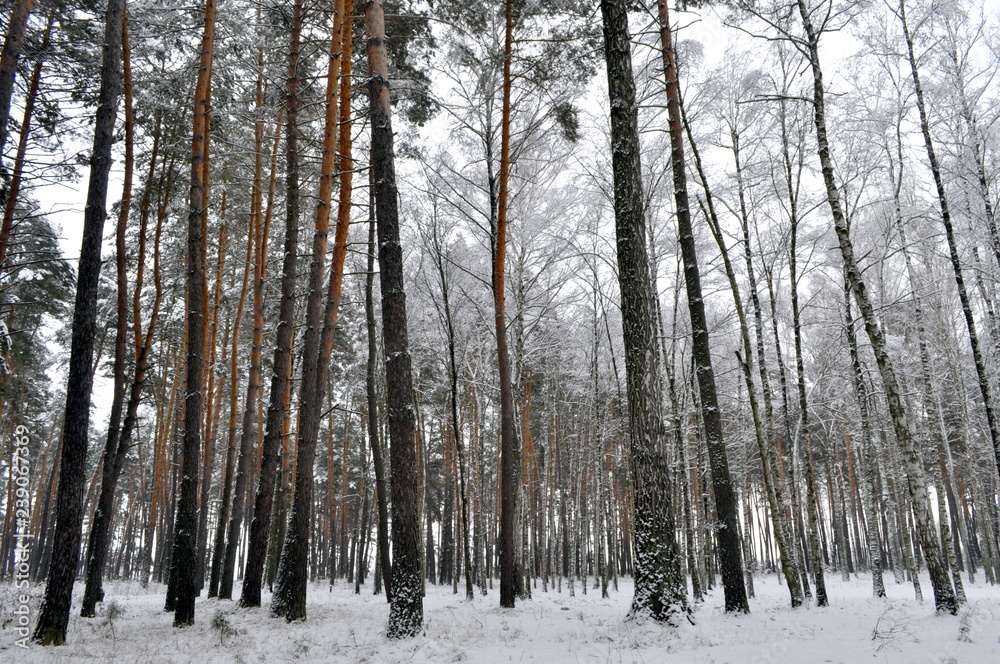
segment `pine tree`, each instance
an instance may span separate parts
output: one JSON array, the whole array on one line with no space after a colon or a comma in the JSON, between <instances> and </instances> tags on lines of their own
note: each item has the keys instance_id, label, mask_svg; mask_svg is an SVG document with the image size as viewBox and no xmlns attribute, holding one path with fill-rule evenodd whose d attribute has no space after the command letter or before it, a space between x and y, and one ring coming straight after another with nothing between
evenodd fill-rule
<instances>
[{"instance_id":1,"label":"pine tree","mask_svg":"<svg viewBox=\"0 0 1000 664\"><path fill-rule=\"evenodd\" d=\"M116 230L116 263L117 301L114 364L113 398L102 465L101 489L86 549L87 581L81 616L94 617L97 602L103 599L102 580L116 487L124 462L129 442L120 429L126 390L125 369L126 344L128 333L128 284L126 260L126 232L131 202L134 165L134 118L132 104L132 90L126 10L123 16L122 37L125 137L124 189L118 215Z\"/></svg>"},{"instance_id":2,"label":"pine tree","mask_svg":"<svg viewBox=\"0 0 1000 664\"><path fill-rule=\"evenodd\" d=\"M503 86L499 183L497 198L496 226L493 238L492 286L494 302L494 317L500 390L501 422L500 481L501 503L500 530L500 607L514 608L517 585L516 517L518 488L515 479L515 465L518 455L514 424L514 408L510 358L507 340L505 267L507 243L507 225L509 206L510 148L511 130L511 68L514 15L513 0L505 0L505 32L503 62Z\"/></svg>"},{"instance_id":3,"label":"pine tree","mask_svg":"<svg viewBox=\"0 0 1000 664\"><path fill-rule=\"evenodd\" d=\"M324 396L329 355L323 352L323 334L329 333L332 347L332 324L325 324L323 290L326 252L336 157L339 82L342 57L341 23L345 18L345 0L338 0L335 7L327 74L325 126L312 258L307 299L306 326L303 350L303 366L296 445L297 454L295 484L290 521L283 546L270 613L292 620L305 618L306 585L308 578L308 547L313 498L314 464L321 416L320 409Z\"/></svg>"},{"instance_id":4,"label":"pine tree","mask_svg":"<svg viewBox=\"0 0 1000 664\"><path fill-rule=\"evenodd\" d=\"M661 410L660 359L656 340L655 295L646 248L646 230L643 206L637 111L626 3L622 0L601 0L611 115L611 140L617 251L625 350L630 446L629 454L634 490L635 593L631 610L632 616L648 615L660 622L675 622L679 614L687 612L687 602L675 538L670 483L666 471L665 446L666 431Z\"/></svg>"},{"instance_id":5,"label":"pine tree","mask_svg":"<svg viewBox=\"0 0 1000 664\"><path fill-rule=\"evenodd\" d=\"M83 514L85 471L93 378L93 361L97 308L97 294L101 263L101 247L106 210L108 183L118 98L122 84L121 34L125 0L110 0L106 9L101 78L84 224L83 239L79 260L64 424L61 445L60 472L57 492L56 525L44 599L32 639L43 645L60 645L65 643L73 588L78 562Z\"/></svg>"},{"instance_id":6,"label":"pine tree","mask_svg":"<svg viewBox=\"0 0 1000 664\"><path fill-rule=\"evenodd\" d=\"M265 432L262 445L260 468L250 529L240 605L244 607L256 607L261 605L261 589L268 552L268 535L273 511L278 458L284 426L287 420L285 406L290 374L295 302L297 249L299 218L299 165L298 142L300 130L298 121L301 35L304 10L302 0L294 0L289 19L290 35L285 99L286 215L286 230L283 251L283 266L281 284L281 297L272 368L272 376Z\"/></svg>"},{"instance_id":7,"label":"pine tree","mask_svg":"<svg viewBox=\"0 0 1000 664\"><path fill-rule=\"evenodd\" d=\"M215 34L216 10L215 0L206 0L204 24L197 83L194 98L194 115L191 150L191 183L189 197L187 237L186 324L187 351L181 476L172 543L170 576L176 595L171 599L169 589L167 601L174 601L174 627L193 625L197 590L197 511L199 462L202 440L201 432L205 388L203 367L205 302L205 250L206 244L204 217L206 210L208 169L205 158L207 151L211 76Z\"/></svg>"},{"instance_id":8,"label":"pine tree","mask_svg":"<svg viewBox=\"0 0 1000 664\"><path fill-rule=\"evenodd\" d=\"M419 504L417 498L418 470L416 452L413 388L407 328L406 303L403 276L403 257L399 234L399 220L390 99L389 71L382 0L371 0L364 11L370 81L369 86L372 142L371 161L373 167L382 303L382 319L387 388L387 414L390 449L392 512L392 599L388 629L390 639L416 636L422 628L423 618L420 547Z\"/></svg>"}]
</instances>

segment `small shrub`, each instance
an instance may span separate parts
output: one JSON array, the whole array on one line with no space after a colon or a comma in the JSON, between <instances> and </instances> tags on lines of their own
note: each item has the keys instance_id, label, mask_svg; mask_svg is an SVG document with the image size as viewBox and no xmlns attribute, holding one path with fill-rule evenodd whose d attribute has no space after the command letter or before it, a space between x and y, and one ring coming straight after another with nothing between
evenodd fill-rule
<instances>
[{"instance_id":1,"label":"small shrub","mask_svg":"<svg viewBox=\"0 0 1000 664\"><path fill-rule=\"evenodd\" d=\"M212 628L218 630L220 637L220 645L224 645L225 638L237 635L238 631L232 624L227 616L222 610L218 610L214 615L211 625Z\"/></svg>"},{"instance_id":2,"label":"small shrub","mask_svg":"<svg viewBox=\"0 0 1000 664\"><path fill-rule=\"evenodd\" d=\"M105 604L105 619L104 624L109 627L114 641L115 638L114 621L125 614L125 609L123 605L113 600L112 600Z\"/></svg>"}]
</instances>

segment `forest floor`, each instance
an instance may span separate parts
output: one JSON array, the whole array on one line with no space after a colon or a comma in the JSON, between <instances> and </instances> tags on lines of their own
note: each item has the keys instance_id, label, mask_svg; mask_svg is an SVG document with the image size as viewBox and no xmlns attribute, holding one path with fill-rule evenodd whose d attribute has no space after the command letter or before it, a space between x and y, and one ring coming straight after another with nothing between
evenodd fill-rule
<instances>
[{"instance_id":1,"label":"forest floor","mask_svg":"<svg viewBox=\"0 0 1000 664\"><path fill-rule=\"evenodd\" d=\"M790 610L787 591L774 574L755 577L756 595L749 615L724 615L722 588L716 588L693 612L693 622L674 628L625 620L632 593L631 580L621 580L606 600L591 586L584 595L578 582L572 597L565 582L561 591L535 589L533 599L521 601L514 610L498 608L498 589L469 603L446 587L429 585L425 602L425 633L406 641L391 641L384 637L388 611L382 596L372 596L370 584L355 596L351 585L340 582L330 590L324 582L309 586L308 620L291 624L268 617L267 609L246 610L216 599L198 601L195 627L174 630L171 615L162 611L164 587L152 584L145 590L136 582L107 583L106 600L95 619L80 619L77 594L65 647L19 649L8 623L0 633L0 662L125 662L139 664L321 662L389 664L398 662L469 663L536 662L544 664L599 662L606 663L835 663L852 664L861 662L987 664L1000 663L1000 588L980 584L966 589L970 600L958 616L935 616L931 601L915 602L911 584L895 584L887 574L888 599L872 599L870 578L863 574L846 582L831 573L827 579L831 607ZM12 584L0 586L0 612L5 623L15 603ZM34 588L31 609L36 616L41 588ZM930 598L929 579L923 578L924 593Z\"/></svg>"}]
</instances>

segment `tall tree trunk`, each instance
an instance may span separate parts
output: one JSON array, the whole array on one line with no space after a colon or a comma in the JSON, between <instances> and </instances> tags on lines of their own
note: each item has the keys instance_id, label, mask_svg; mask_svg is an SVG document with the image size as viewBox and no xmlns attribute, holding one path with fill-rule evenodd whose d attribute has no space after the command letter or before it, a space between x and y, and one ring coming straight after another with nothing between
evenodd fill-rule
<instances>
[{"instance_id":1,"label":"tall tree trunk","mask_svg":"<svg viewBox=\"0 0 1000 664\"><path fill-rule=\"evenodd\" d=\"M314 260L311 270L304 355L313 366L304 366L302 379L303 391L299 412L295 493L289 530L282 556L271 614L285 615L288 620L304 618L310 512L312 502L313 464L320 420L320 410L325 394L340 302L349 227L352 180L351 129L349 106L339 117L341 123L338 130L338 78L343 85L339 94L350 104L349 69L346 77L341 76L342 61L351 57L349 42L343 37L344 22L354 25L346 15L346 3L341 0L337 5L331 40L327 87L327 111L314 244ZM325 304L322 309L323 267L338 146L340 151L341 186L336 233ZM339 147L336 139L339 132Z\"/></svg>"},{"instance_id":2,"label":"tall tree trunk","mask_svg":"<svg viewBox=\"0 0 1000 664\"><path fill-rule=\"evenodd\" d=\"M692 330L692 351L696 366L700 399L712 474L712 480L719 526L717 530L718 553L723 579L726 611L749 612L746 587L743 580L737 501L730 477L710 351L707 322L701 289L699 269L692 227L686 180L682 119L680 109L680 90L666 0L658 0L661 39L671 142L671 159L678 229Z\"/></svg>"},{"instance_id":3,"label":"tall tree trunk","mask_svg":"<svg viewBox=\"0 0 1000 664\"><path fill-rule=\"evenodd\" d=\"M516 442L515 437L513 392L507 336L505 306L505 265L509 200L511 116L511 68L513 33L513 0L505 0L505 31L503 65L503 93L501 123L501 142L496 224L493 246L492 283L500 390L501 421L500 464L501 509L500 522L500 607L514 608L517 584L516 561L516 525L517 489L515 475Z\"/></svg>"},{"instance_id":4,"label":"tall tree trunk","mask_svg":"<svg viewBox=\"0 0 1000 664\"><path fill-rule=\"evenodd\" d=\"M344 263L347 257L347 242L351 219L351 202L354 184L354 164L351 109L353 59L354 55L354 1L350 0L349 6L345 3L339 38L342 52L340 58L340 114L337 150L340 155L340 193L337 205L337 224L327 290L326 308L323 318L323 333L320 340L320 387L327 387L330 357L333 350L333 337L337 322L344 276ZM375 365L377 357L375 345L375 314L372 308L372 286L375 278L374 255L375 212L374 189L369 171L368 267L365 277L365 324L368 341L368 355L365 368L366 416L363 423L367 426L376 478L375 483L376 499L379 511L378 535L380 557L384 554L385 570L389 570L388 510L385 500L385 467L379 433L378 404L375 391ZM337 528L330 526L330 585L334 581L333 540ZM330 470L328 477L333 478L333 419L331 414ZM333 505L333 482L329 480L330 510ZM390 581L386 581L386 601L391 601ZM362 569L359 561L357 576L361 576Z\"/></svg>"},{"instance_id":5,"label":"tall tree trunk","mask_svg":"<svg viewBox=\"0 0 1000 664\"><path fill-rule=\"evenodd\" d=\"M203 356L205 301L205 227L207 176L205 165L210 99L210 85L214 44L216 11L215 0L206 0L204 29L197 83L194 100L194 121L192 145L192 170L188 219L187 256L187 359L184 413L183 449L180 486L173 536L171 559L171 577L176 587L174 627L191 626L194 621L197 567L196 550L199 455L201 448L201 425L204 394Z\"/></svg>"},{"instance_id":6,"label":"tall tree trunk","mask_svg":"<svg viewBox=\"0 0 1000 664\"><path fill-rule=\"evenodd\" d=\"M329 378L329 371L342 291L350 222L353 186L353 162L351 130L352 126L350 97L352 88L350 78L353 49L353 13L349 18L346 14L340 37L343 49L341 71L339 138L337 148L340 155L340 187L337 222L333 253L327 283L326 300L319 346L317 388L320 398L324 397ZM343 510L341 535L343 543L342 555L346 555L347 529L347 512ZM342 494L346 497L347 467L344 463L343 468L344 480ZM347 566L342 569L346 576L350 573ZM345 422L345 447L347 439ZM346 498L340 502L346 505ZM344 459L348 458L345 450Z\"/></svg>"},{"instance_id":7,"label":"tall tree trunk","mask_svg":"<svg viewBox=\"0 0 1000 664\"><path fill-rule=\"evenodd\" d=\"M279 448L281 444L283 425L286 418L285 405L291 359L291 348L293 335L299 214L298 93L303 4L302 0L294 0L290 20L290 37L286 89L286 229L281 287L281 297L272 372L272 377L265 433L262 445L261 462L251 524L240 605L244 607L256 607L261 605L261 588L268 549L267 542L271 519Z\"/></svg>"},{"instance_id":8,"label":"tall tree trunk","mask_svg":"<svg viewBox=\"0 0 1000 664\"><path fill-rule=\"evenodd\" d=\"M297 429L295 481L290 521L283 546L271 608L272 615L285 617L288 621L304 619L306 615L306 589L308 578L308 549L311 516L315 457L324 388L320 343L323 330L323 283L333 184L335 175L338 108L338 87L342 50L341 27L344 11L344 0L337 0L330 42L326 87L326 112L319 186L319 200L316 214L308 290Z\"/></svg>"},{"instance_id":9,"label":"tall tree trunk","mask_svg":"<svg viewBox=\"0 0 1000 664\"><path fill-rule=\"evenodd\" d=\"M389 73L382 0L372 0L365 8L365 22L370 79L369 84L371 122L371 160L374 178L382 303L382 317L387 386L387 414L390 443L393 561L392 577L393 599L390 611L388 633L390 638L412 637L419 633L423 622L423 605L421 587L419 504L417 500L418 471L417 467L411 366L406 325L407 321L403 273L403 258L399 235L399 221L390 102Z\"/></svg>"},{"instance_id":10,"label":"tall tree trunk","mask_svg":"<svg viewBox=\"0 0 1000 664\"><path fill-rule=\"evenodd\" d=\"M270 524L270 530L267 537L266 564L265 582L269 589L273 588L279 558L287 524L288 496L288 489L294 466L290 417L285 417L282 421L280 463L274 495ZM294 361L289 366L289 373L284 402L284 412L289 412L292 396L292 386L291 378L294 373Z\"/></svg>"},{"instance_id":11,"label":"tall tree trunk","mask_svg":"<svg viewBox=\"0 0 1000 664\"><path fill-rule=\"evenodd\" d=\"M904 461L907 486L912 502L918 534L931 578L937 611L955 614L958 609L954 593L937 539L922 462L911 432L900 386L888 350L884 332L878 320L855 256L847 220L842 209L831 156L825 118L825 92L819 58L819 38L804 0L797 0L798 9L805 29L807 50L813 75L813 105L819 155L824 183L838 241L851 287L865 323L865 327L879 368L894 430Z\"/></svg>"},{"instance_id":12,"label":"tall tree trunk","mask_svg":"<svg viewBox=\"0 0 1000 664\"><path fill-rule=\"evenodd\" d=\"M670 482L666 473L665 440L655 315L655 288L651 277L643 205L637 111L626 3L621 0L602 0L601 5L611 113L611 137L618 266L625 348L630 440L630 462L634 491L635 591L630 614L647 615L658 621L672 622L687 611L687 599L674 532Z\"/></svg>"},{"instance_id":13,"label":"tall tree trunk","mask_svg":"<svg viewBox=\"0 0 1000 664\"><path fill-rule=\"evenodd\" d=\"M103 600L102 575L109 542L109 531L113 517L115 489L128 447L128 441L119 437L126 388L125 369L129 306L126 247L126 235L131 204L134 166L134 119L132 107L132 87L126 9L122 18L122 43L125 137L124 182L116 229L116 280L117 294L116 331L113 376L113 395L102 465L101 488L97 507L92 521L85 558L87 571L85 592L81 612L82 617L94 617L97 602Z\"/></svg>"},{"instance_id":14,"label":"tall tree trunk","mask_svg":"<svg viewBox=\"0 0 1000 664\"><path fill-rule=\"evenodd\" d=\"M107 192L118 96L122 85L121 62L121 33L124 11L124 0L109 0L106 12L100 87L82 240L73 317L70 359L66 393L65 420L61 444L60 472L57 493L57 519L44 599L32 639L43 645L60 645L65 643L74 581L77 573L83 512L83 496L93 375L93 354L97 312L97 293L101 264L101 247L106 210Z\"/></svg>"},{"instance_id":15,"label":"tall tree trunk","mask_svg":"<svg viewBox=\"0 0 1000 664\"><path fill-rule=\"evenodd\" d=\"M370 523L371 507L367 485L368 469L368 456L363 437L362 438L360 454L359 492L362 498L356 523L356 534L355 538L357 551L354 557L355 562L354 573L355 594L360 594L360 587L364 580L364 575L367 569L366 548L370 533Z\"/></svg>"},{"instance_id":16,"label":"tall tree trunk","mask_svg":"<svg viewBox=\"0 0 1000 664\"><path fill-rule=\"evenodd\" d=\"M767 367L762 309L758 294L749 227L749 214L744 191L744 174L741 160L740 137L734 126L731 135L738 187L743 250L749 288L754 315L758 369L764 405L764 430L768 444L765 451L760 449L765 485L770 484L772 488L765 487L783 570L792 598L793 607L801 604L803 591L794 542L794 529L785 509L784 484L780 471L781 460L778 452L780 436L775 429L772 392ZM789 192L791 210L795 208L797 194L790 188ZM786 177L791 178L791 171L786 169ZM771 504L771 491L776 503ZM768 468L763 466L765 456ZM789 577L789 573L795 576L794 581Z\"/></svg>"},{"instance_id":17,"label":"tall tree trunk","mask_svg":"<svg viewBox=\"0 0 1000 664\"><path fill-rule=\"evenodd\" d=\"M237 454L234 426L235 410L238 406L238 395L236 391L238 380L238 354L234 351L231 357L230 396L230 424L226 444L225 454L221 470L222 478L220 501L217 516L216 530L214 539L212 560L210 565L208 598L218 597L222 562L225 556L225 533L231 511L234 477ZM238 343L235 334L232 339L234 344ZM253 247L252 240L247 246Z\"/></svg>"},{"instance_id":18,"label":"tall tree trunk","mask_svg":"<svg viewBox=\"0 0 1000 664\"><path fill-rule=\"evenodd\" d=\"M374 307L375 251L376 222L375 215L374 186L371 186L369 213L369 224L367 269L365 291L365 310L368 353L366 367L367 429L373 452L378 518L378 532L379 564L387 602L392 603L392 584L388 516L388 498L386 486L384 456L381 438L379 434L378 407L376 384L377 356L376 323Z\"/></svg>"},{"instance_id":19,"label":"tall tree trunk","mask_svg":"<svg viewBox=\"0 0 1000 664\"><path fill-rule=\"evenodd\" d=\"M238 379L237 353L239 340L237 333L232 339L232 361L230 381L230 416L221 501L214 540L208 596L219 596L227 552L226 533L232 513L237 458L249 462L253 440L258 436L254 428L257 410L257 397L261 378L263 318L263 289L266 270L266 256L276 164L277 137L272 151L267 214L263 209L264 120L263 115L264 79L262 70L257 78L254 136L254 168L247 243L247 272L253 264L253 330L246 396L241 423L239 453L235 444L235 437ZM247 274L245 271L237 319L241 321L247 285ZM229 576L226 599L232 599L232 570ZM258 66L263 68L263 49L258 49ZM243 495L247 494L245 480ZM244 466L244 477L248 474Z\"/></svg>"},{"instance_id":20,"label":"tall tree trunk","mask_svg":"<svg viewBox=\"0 0 1000 664\"><path fill-rule=\"evenodd\" d=\"M340 539L339 549L338 575L348 578L349 572L350 540L349 526L350 516L349 493L349 461L350 449L349 418L344 417L344 426L341 437L343 444L341 455L341 479L340 494L338 502L339 534Z\"/></svg>"}]
</instances>

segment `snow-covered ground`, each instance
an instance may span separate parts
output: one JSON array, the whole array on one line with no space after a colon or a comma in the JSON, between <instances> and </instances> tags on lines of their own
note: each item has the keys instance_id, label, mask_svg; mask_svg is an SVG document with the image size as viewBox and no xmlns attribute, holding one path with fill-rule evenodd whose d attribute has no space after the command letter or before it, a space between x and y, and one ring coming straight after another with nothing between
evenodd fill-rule
<instances>
[{"instance_id":1,"label":"snow-covered ground","mask_svg":"<svg viewBox=\"0 0 1000 664\"><path fill-rule=\"evenodd\" d=\"M351 662L379 664L400 662L471 663L537 662L543 664L596 662L607 663L852 663L862 662L1000 664L1000 588L983 585L967 588L969 601L958 617L934 615L932 602L916 603L910 584L895 585L887 575L889 599L872 599L869 578L863 575L846 583L829 574L830 608L790 610L785 589L773 575L754 579L757 593L748 616L724 615L721 587L694 609L694 623L675 628L624 620L632 594L631 580L623 580L607 600L591 587L584 596L578 583L573 597L564 583L562 592L534 590L534 597L511 609L498 609L498 590L468 603L448 587L427 586L424 634L406 641L389 641L384 635L388 610L382 596L372 596L370 585L354 596L353 587L341 582L330 591L324 583L309 586L308 621L290 624L268 616L267 608L244 611L228 601L198 600L195 627L174 630L171 615L162 611L164 587L155 585L143 590L137 583L110 583L98 618L81 619L75 601L66 647L17 649L9 623L0 632L0 662L69 662L190 663ZM12 585L0 587L0 613L5 623L15 602ZM33 613L37 614L39 589L34 589ZM120 615L108 620L109 608ZM929 597L929 580L922 584Z\"/></svg>"}]
</instances>

